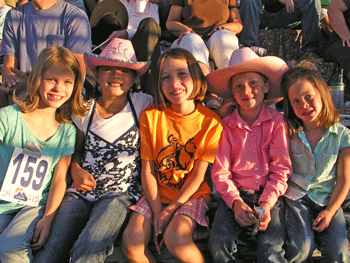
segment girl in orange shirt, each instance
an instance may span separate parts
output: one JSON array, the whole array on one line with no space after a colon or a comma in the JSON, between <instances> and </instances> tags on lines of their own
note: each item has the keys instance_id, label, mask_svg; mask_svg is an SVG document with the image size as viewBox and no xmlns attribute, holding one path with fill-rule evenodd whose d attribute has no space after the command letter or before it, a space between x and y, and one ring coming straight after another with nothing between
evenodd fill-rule
<instances>
[{"instance_id":1,"label":"girl in orange shirt","mask_svg":"<svg viewBox=\"0 0 350 263\"><path fill-rule=\"evenodd\" d=\"M141 176L144 195L135 206L129 207L133 211L129 223L124 232L122 242L122 248L125 255L131 262L157 262L153 254L148 250L147 246L152 237L159 254L164 243L171 254L183 262L205 262L202 254L193 242L193 232L201 227L208 228L208 223L205 215L210 199L210 189L206 181L205 174L209 163L213 162L222 128L220 117L200 103L204 96L207 86L205 78L195 59L187 50L176 48L164 52L159 61L156 82L157 87L155 104L144 110L140 117L141 150L142 168Z\"/></svg>"}]
</instances>

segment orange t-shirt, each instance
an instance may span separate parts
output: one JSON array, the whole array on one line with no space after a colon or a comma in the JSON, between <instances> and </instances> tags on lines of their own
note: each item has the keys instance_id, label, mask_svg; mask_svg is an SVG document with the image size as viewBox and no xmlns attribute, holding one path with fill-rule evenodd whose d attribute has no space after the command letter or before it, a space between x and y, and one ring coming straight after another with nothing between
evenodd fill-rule
<instances>
[{"instance_id":1,"label":"orange t-shirt","mask_svg":"<svg viewBox=\"0 0 350 263\"><path fill-rule=\"evenodd\" d=\"M198 103L197 108L192 114L185 116L178 115L169 109L160 110L154 105L147 108L141 113L140 118L141 156L142 160L153 160L155 163L158 187L160 198L162 204L169 204L174 200L184 183L192 176L194 164L194 161L198 159L212 163L214 161L216 152L221 134L222 128L221 120L219 116L209 109ZM203 197L208 203L210 199L210 189L205 179L197 191L191 198Z\"/></svg>"}]
</instances>

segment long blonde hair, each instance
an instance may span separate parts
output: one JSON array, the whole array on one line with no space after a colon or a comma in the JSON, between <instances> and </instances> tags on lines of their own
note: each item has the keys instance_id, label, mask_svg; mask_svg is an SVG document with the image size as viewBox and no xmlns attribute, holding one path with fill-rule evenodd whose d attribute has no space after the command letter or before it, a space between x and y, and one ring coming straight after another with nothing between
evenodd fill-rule
<instances>
[{"instance_id":1,"label":"long blonde hair","mask_svg":"<svg viewBox=\"0 0 350 263\"><path fill-rule=\"evenodd\" d=\"M71 51L64 47L51 46L42 50L35 62L28 79L26 91L22 92L16 91L13 97L14 101L18 104L21 111L24 112L31 112L38 108L40 97L39 89L44 73L51 67L58 64L63 66L67 70L71 70L75 76L75 80L72 95L67 101L56 110L56 120L60 123L67 123L72 122L71 117L73 113L80 118L85 115L89 109L90 105L82 98L82 92L83 82L79 63Z\"/></svg>"}]
</instances>

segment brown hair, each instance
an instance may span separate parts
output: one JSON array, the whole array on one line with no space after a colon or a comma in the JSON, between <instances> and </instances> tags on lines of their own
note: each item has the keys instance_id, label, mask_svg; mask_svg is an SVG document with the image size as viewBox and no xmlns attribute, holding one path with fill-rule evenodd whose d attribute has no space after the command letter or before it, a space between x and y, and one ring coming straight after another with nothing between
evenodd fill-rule
<instances>
[{"instance_id":1,"label":"brown hair","mask_svg":"<svg viewBox=\"0 0 350 263\"><path fill-rule=\"evenodd\" d=\"M288 97L289 88L294 84L300 81L307 81L311 83L315 89L320 95L320 97L322 104L322 109L318 117L319 125L320 125L327 129L339 121L339 114L333 103L330 91L328 86L322 77L322 75L314 64L310 62L305 60L296 66L290 69L283 75L281 85L284 97L284 115L288 130L288 135L292 138L301 130L304 128L302 120L296 116Z\"/></svg>"},{"instance_id":2,"label":"brown hair","mask_svg":"<svg viewBox=\"0 0 350 263\"><path fill-rule=\"evenodd\" d=\"M204 98L205 94L207 90L207 82L205 77L197 61L190 52L184 49L180 48L173 48L164 52L161 56L158 61L158 69L155 76L155 85L156 89L155 96L155 104L161 109L167 108L168 99L164 95L162 89L162 73L164 65L164 61L168 58L183 60L187 63L190 74L193 81L193 90L191 95L188 99L192 99L196 102L201 102Z\"/></svg>"},{"instance_id":3,"label":"brown hair","mask_svg":"<svg viewBox=\"0 0 350 263\"><path fill-rule=\"evenodd\" d=\"M74 114L79 117L84 116L89 109L90 105L86 103L82 96L82 92L83 82L79 63L71 51L64 47L51 46L42 50L34 64L27 83L27 89L23 92L16 91L14 95L14 101L18 104L21 111L24 112L31 112L38 108L40 98L39 87L40 87L43 75L52 66L58 64L62 65L67 70L71 70L75 76L75 81L71 97L62 105L56 110L56 120L60 123L67 123L72 122L71 115Z\"/></svg>"}]
</instances>

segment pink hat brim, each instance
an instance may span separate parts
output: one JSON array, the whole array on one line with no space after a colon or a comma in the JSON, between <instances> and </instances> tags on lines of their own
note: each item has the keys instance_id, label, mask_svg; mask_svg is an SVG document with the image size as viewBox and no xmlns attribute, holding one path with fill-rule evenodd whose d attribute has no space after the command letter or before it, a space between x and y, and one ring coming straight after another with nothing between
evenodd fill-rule
<instances>
[{"instance_id":1,"label":"pink hat brim","mask_svg":"<svg viewBox=\"0 0 350 263\"><path fill-rule=\"evenodd\" d=\"M137 75L137 77L142 76L148 69L150 65L150 62L136 62L132 63L109 58L95 54L91 53L84 53L84 60L87 67L96 75L96 68L99 66L111 66L130 69L135 71Z\"/></svg>"},{"instance_id":2,"label":"pink hat brim","mask_svg":"<svg viewBox=\"0 0 350 263\"><path fill-rule=\"evenodd\" d=\"M280 86L282 75L288 70L288 66L281 58L273 56L268 56L264 57L261 57L247 61L222 69L214 71L210 73L206 76L208 81L208 89L212 92L225 99L231 98L232 96L229 85L229 81L231 77L237 74L247 72L256 72L264 74L269 80L271 85L269 90L267 94L267 102L271 104L282 100L283 96Z\"/></svg>"}]
</instances>

